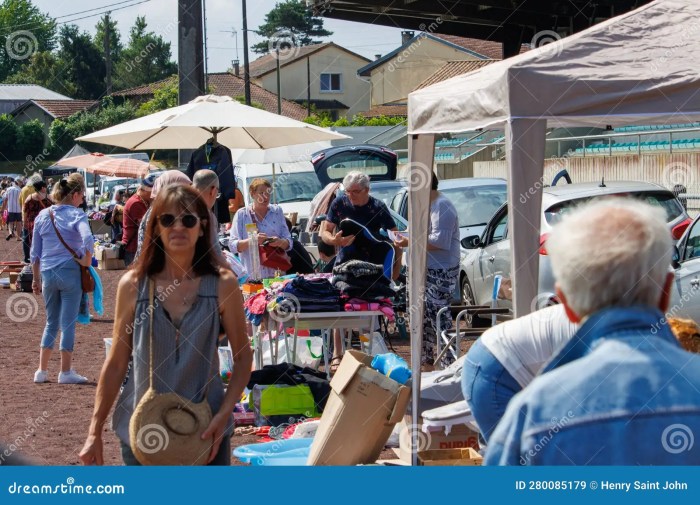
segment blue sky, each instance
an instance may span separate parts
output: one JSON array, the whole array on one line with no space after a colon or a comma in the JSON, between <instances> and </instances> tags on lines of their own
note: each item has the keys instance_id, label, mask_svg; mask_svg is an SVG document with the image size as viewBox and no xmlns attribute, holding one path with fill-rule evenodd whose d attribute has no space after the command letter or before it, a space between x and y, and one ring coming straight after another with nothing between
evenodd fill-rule
<instances>
[{"instance_id":1,"label":"blue sky","mask_svg":"<svg viewBox=\"0 0 700 505\"><path fill-rule=\"evenodd\" d=\"M231 32L235 28L238 32L238 56L242 64L243 58L241 7L241 0L206 0L207 33L208 47L208 71L213 72L223 71L231 66L231 62L236 56L236 39ZM400 45L401 38L400 29L368 24L346 22L326 19L325 28L335 33L327 41L332 41L370 59L376 54L386 54ZM112 17L117 20L123 43L128 39L128 32L137 15L145 15L150 29L161 35L172 43L173 59L177 62L177 2L173 0L151 0L129 8L129 2L112 8L127 7L112 12ZM116 3L121 0L97 0L93 2L70 0L33 0L34 4L44 12L55 18ZM264 20L265 14L274 7L276 0L248 0L248 29L256 29ZM74 21L80 28L94 33L98 15L85 19ZM58 18L58 22L99 13L102 9L69 17ZM251 45L262 39L252 32L248 37ZM258 56L251 54L251 60Z\"/></svg>"}]
</instances>

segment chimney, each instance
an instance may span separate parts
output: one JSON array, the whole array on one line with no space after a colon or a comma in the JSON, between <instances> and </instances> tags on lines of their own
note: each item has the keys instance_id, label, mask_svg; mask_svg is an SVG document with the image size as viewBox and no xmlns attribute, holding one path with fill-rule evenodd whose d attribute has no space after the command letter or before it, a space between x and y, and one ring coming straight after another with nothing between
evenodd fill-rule
<instances>
[{"instance_id":1,"label":"chimney","mask_svg":"<svg viewBox=\"0 0 700 505\"><path fill-rule=\"evenodd\" d=\"M414 31L402 31L401 33L402 41L402 45L406 43L411 39L413 38L415 34Z\"/></svg>"},{"instance_id":2,"label":"chimney","mask_svg":"<svg viewBox=\"0 0 700 505\"><path fill-rule=\"evenodd\" d=\"M240 67L239 60L233 60L232 64L233 66L233 72L235 76L240 77Z\"/></svg>"},{"instance_id":3,"label":"chimney","mask_svg":"<svg viewBox=\"0 0 700 505\"><path fill-rule=\"evenodd\" d=\"M380 54L375 54L374 57L375 57L375 61L377 61L381 59L382 55Z\"/></svg>"}]
</instances>

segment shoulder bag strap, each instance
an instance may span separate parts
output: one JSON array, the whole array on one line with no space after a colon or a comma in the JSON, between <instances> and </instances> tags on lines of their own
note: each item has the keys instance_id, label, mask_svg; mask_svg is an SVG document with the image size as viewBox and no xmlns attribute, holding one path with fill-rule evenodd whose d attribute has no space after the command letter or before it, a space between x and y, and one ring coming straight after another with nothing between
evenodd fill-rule
<instances>
[{"instance_id":1,"label":"shoulder bag strap","mask_svg":"<svg viewBox=\"0 0 700 505\"><path fill-rule=\"evenodd\" d=\"M153 279L149 278L149 305L147 309L150 312L149 317L149 383L150 389L153 389L153 360L154 356L153 345L153 314L155 310L154 302L155 298L154 294L155 292L155 283Z\"/></svg>"},{"instance_id":2,"label":"shoulder bag strap","mask_svg":"<svg viewBox=\"0 0 700 505\"><path fill-rule=\"evenodd\" d=\"M75 259L79 259L78 255L75 252L64 240L60 233L58 228L56 225L55 221L54 212L50 209L49 213L51 221L58 237L60 241L63 245L71 254Z\"/></svg>"}]
</instances>

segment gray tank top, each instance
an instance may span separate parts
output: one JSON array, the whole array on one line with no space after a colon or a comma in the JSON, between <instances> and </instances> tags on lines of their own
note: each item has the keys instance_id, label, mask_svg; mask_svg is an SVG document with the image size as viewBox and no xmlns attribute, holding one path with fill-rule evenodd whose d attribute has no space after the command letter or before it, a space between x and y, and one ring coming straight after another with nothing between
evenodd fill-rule
<instances>
[{"instance_id":1,"label":"gray tank top","mask_svg":"<svg viewBox=\"0 0 700 505\"><path fill-rule=\"evenodd\" d=\"M159 393L174 392L194 402L201 402L206 392L213 415L217 413L223 401L224 389L219 373L217 345L219 323L218 300L218 276L204 275L201 280L197 299L181 321L179 340L176 337L176 330L159 301L159 291L155 295L155 308L153 316L154 372L154 388ZM129 445L129 422L136 406L149 387L149 352L148 279L140 281L133 328L133 362L117 402L112 421L112 427L121 441ZM226 435L232 432L232 420L228 421ZM166 294L160 293L161 301Z\"/></svg>"}]
</instances>

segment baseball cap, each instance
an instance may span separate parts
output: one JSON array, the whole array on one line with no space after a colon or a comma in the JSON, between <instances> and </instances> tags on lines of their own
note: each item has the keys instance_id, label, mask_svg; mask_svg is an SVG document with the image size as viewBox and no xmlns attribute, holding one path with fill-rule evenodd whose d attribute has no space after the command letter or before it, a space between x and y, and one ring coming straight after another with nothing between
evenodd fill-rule
<instances>
[{"instance_id":1,"label":"baseball cap","mask_svg":"<svg viewBox=\"0 0 700 505\"><path fill-rule=\"evenodd\" d=\"M155 174L150 174L145 178L143 179L142 184L144 186L148 188L153 188L153 186L157 177Z\"/></svg>"}]
</instances>

